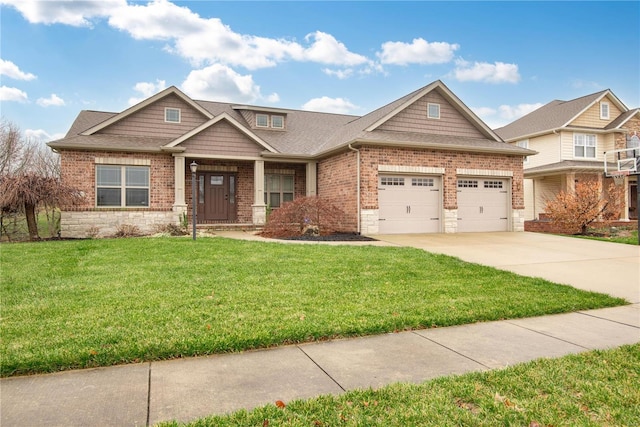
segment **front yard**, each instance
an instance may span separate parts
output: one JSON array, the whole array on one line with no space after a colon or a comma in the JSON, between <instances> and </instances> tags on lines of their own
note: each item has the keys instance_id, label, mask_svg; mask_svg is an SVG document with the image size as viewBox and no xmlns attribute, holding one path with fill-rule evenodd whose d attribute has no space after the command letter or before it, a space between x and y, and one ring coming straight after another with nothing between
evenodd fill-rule
<instances>
[{"instance_id":1,"label":"front yard","mask_svg":"<svg viewBox=\"0 0 640 427\"><path fill-rule=\"evenodd\" d=\"M203 238L194 242L187 238L140 238L5 244L0 247L2 307L1 331L2 376L18 375L234 351L343 336L375 334L415 328L438 327L482 321L533 316L625 304L624 300L522 276L415 249L391 247L303 245L238 241L219 238Z\"/></svg>"}]
</instances>

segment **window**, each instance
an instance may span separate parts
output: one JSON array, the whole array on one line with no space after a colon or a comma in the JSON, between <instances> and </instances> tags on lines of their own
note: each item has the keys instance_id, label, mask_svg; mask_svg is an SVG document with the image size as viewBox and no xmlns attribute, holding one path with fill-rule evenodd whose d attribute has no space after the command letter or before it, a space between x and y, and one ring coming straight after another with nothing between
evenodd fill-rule
<instances>
[{"instance_id":1,"label":"window","mask_svg":"<svg viewBox=\"0 0 640 427\"><path fill-rule=\"evenodd\" d=\"M381 177L381 185L384 186L404 186L405 182L404 178L400 177Z\"/></svg>"},{"instance_id":2,"label":"window","mask_svg":"<svg viewBox=\"0 0 640 427\"><path fill-rule=\"evenodd\" d=\"M265 203L272 208L279 208L283 203L294 200L294 175L267 174L265 177L265 189L264 193L265 197Z\"/></svg>"},{"instance_id":3,"label":"window","mask_svg":"<svg viewBox=\"0 0 640 427\"><path fill-rule=\"evenodd\" d=\"M412 186L416 186L433 187L434 185L434 179L432 178L412 178Z\"/></svg>"},{"instance_id":4,"label":"window","mask_svg":"<svg viewBox=\"0 0 640 427\"><path fill-rule=\"evenodd\" d=\"M257 114L256 117L256 126L259 127L268 127L268 115L264 114Z\"/></svg>"},{"instance_id":5,"label":"window","mask_svg":"<svg viewBox=\"0 0 640 427\"><path fill-rule=\"evenodd\" d=\"M181 121L181 110L177 108L165 108L165 122L176 123L180 123Z\"/></svg>"},{"instance_id":6,"label":"window","mask_svg":"<svg viewBox=\"0 0 640 427\"><path fill-rule=\"evenodd\" d=\"M478 181L476 180L463 180L459 179L457 182L457 187L460 188L477 188L478 186Z\"/></svg>"},{"instance_id":7,"label":"window","mask_svg":"<svg viewBox=\"0 0 640 427\"><path fill-rule=\"evenodd\" d=\"M516 146L520 147L521 148L528 149L529 147L528 143L530 142L527 140L516 141ZM528 163L529 157L530 156L524 156L523 163Z\"/></svg>"},{"instance_id":8,"label":"window","mask_svg":"<svg viewBox=\"0 0 640 427\"><path fill-rule=\"evenodd\" d=\"M96 165L96 205L104 207L149 207L149 167L144 166Z\"/></svg>"},{"instance_id":9,"label":"window","mask_svg":"<svg viewBox=\"0 0 640 427\"><path fill-rule=\"evenodd\" d=\"M503 188L503 181L494 181L486 180L483 185L485 189L486 188L490 188L501 189Z\"/></svg>"},{"instance_id":10,"label":"window","mask_svg":"<svg viewBox=\"0 0 640 427\"><path fill-rule=\"evenodd\" d=\"M579 158L596 158L596 135L590 134L574 134L574 157Z\"/></svg>"},{"instance_id":11,"label":"window","mask_svg":"<svg viewBox=\"0 0 640 427\"><path fill-rule=\"evenodd\" d=\"M428 118L435 119L439 119L440 117L440 106L441 105L437 104L428 103L427 108L427 114Z\"/></svg>"},{"instance_id":12,"label":"window","mask_svg":"<svg viewBox=\"0 0 640 427\"><path fill-rule=\"evenodd\" d=\"M271 127L274 128L283 129L284 127L284 117L279 115L272 115L271 118Z\"/></svg>"},{"instance_id":13,"label":"window","mask_svg":"<svg viewBox=\"0 0 640 427\"><path fill-rule=\"evenodd\" d=\"M609 103L607 102L601 102L600 105L600 119L603 119L608 120L610 117Z\"/></svg>"}]
</instances>

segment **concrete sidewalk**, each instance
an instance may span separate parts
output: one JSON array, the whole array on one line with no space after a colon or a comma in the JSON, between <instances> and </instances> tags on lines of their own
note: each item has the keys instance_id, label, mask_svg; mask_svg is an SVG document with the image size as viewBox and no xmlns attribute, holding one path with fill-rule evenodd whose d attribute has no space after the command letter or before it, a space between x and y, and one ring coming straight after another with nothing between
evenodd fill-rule
<instances>
[{"instance_id":1,"label":"concrete sidewalk","mask_svg":"<svg viewBox=\"0 0 640 427\"><path fill-rule=\"evenodd\" d=\"M271 403L338 393L357 388L376 387L395 382L419 382L445 375L498 368L543 357L554 357L595 349L603 349L640 342L640 253L638 247L531 233L468 233L453 235L414 235L376 236L381 241L365 244L410 246L459 257L464 260L492 266L525 275L538 276L584 289L598 291L625 298L635 304L620 307L533 318L492 322L283 347L267 350L40 375L0 379L0 426L141 426L174 419L186 421L212 414L220 414ZM265 240L250 233L230 232L219 234L226 237Z\"/></svg>"},{"instance_id":2,"label":"concrete sidewalk","mask_svg":"<svg viewBox=\"0 0 640 427\"><path fill-rule=\"evenodd\" d=\"M21 426L143 426L174 419L186 421L212 414L221 414L244 408L248 409L281 400L286 402L326 394L337 394L357 388L378 387L395 382L420 382L440 376L498 368L543 357L556 357L593 349L603 349L640 342L640 304L542 317L484 323L282 347L268 350L58 373L2 379L0 383L1 416L0 423L3 427Z\"/></svg>"}]
</instances>

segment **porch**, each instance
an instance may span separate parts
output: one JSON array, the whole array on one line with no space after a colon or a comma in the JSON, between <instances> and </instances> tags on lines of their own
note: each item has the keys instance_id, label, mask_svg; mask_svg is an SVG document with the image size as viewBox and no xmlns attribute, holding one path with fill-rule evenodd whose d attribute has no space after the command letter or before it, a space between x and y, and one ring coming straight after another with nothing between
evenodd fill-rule
<instances>
[{"instance_id":1,"label":"porch","mask_svg":"<svg viewBox=\"0 0 640 427\"><path fill-rule=\"evenodd\" d=\"M175 163L175 202L173 208L181 223L193 224L193 202L195 196L197 213L197 229L238 230L253 230L258 229L265 224L268 210L276 209L284 203L298 197L316 195L316 163L281 160L269 161L262 159L225 159L174 155ZM192 164L196 171L192 173Z\"/></svg>"}]
</instances>

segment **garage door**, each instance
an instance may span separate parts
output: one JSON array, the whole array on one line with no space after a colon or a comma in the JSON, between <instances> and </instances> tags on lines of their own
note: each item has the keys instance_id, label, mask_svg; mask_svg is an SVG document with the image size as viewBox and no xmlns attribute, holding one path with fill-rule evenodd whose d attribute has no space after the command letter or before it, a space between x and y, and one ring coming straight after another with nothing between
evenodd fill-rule
<instances>
[{"instance_id":1,"label":"garage door","mask_svg":"<svg viewBox=\"0 0 640 427\"><path fill-rule=\"evenodd\" d=\"M436 233L441 231L440 220L441 181L440 177L430 176L414 176L380 175L378 185L379 217L379 233L384 234L425 233Z\"/></svg>"},{"instance_id":2,"label":"garage door","mask_svg":"<svg viewBox=\"0 0 640 427\"><path fill-rule=\"evenodd\" d=\"M458 232L508 231L508 221L509 197L508 186L509 180L484 178L465 178L457 180L458 214Z\"/></svg>"}]
</instances>

